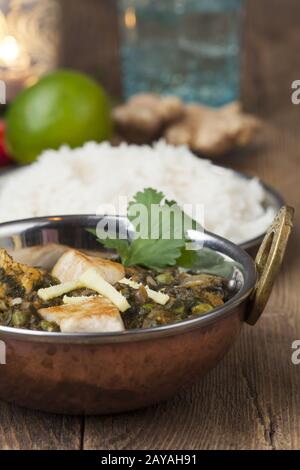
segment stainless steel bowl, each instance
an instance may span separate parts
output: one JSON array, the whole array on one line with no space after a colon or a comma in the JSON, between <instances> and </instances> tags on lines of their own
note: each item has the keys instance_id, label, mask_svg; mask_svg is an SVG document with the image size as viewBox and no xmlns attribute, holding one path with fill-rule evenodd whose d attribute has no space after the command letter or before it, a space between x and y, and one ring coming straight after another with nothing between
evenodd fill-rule
<instances>
[{"instance_id":1,"label":"stainless steel bowl","mask_svg":"<svg viewBox=\"0 0 300 470\"><path fill-rule=\"evenodd\" d=\"M211 233L198 233L196 238L204 241L204 247L220 252L240 264L238 292L224 305L201 317L175 324L150 329L126 331L122 333L90 334L71 334L39 332L5 327L0 327L0 340L6 344L6 364L0 366L0 399L31 408L54 412L77 414L105 414L140 408L168 398L181 388L190 384L217 364L229 349L238 335L244 321L255 322L264 307L281 260L291 227L292 213L290 209L284 208L269 231L258 255L258 277L253 259L239 247ZM66 216L31 219L15 222L0 224L0 245L17 255L34 247L50 244L60 244L93 251L99 247L93 236L86 231L86 227L95 227L100 217L90 216ZM118 223L123 224L125 219L119 218Z\"/></svg>"}]
</instances>

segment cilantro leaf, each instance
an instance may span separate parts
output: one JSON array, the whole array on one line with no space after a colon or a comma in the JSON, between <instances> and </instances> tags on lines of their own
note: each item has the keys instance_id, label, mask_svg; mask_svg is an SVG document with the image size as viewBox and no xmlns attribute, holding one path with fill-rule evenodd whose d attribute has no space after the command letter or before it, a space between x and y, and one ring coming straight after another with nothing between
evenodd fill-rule
<instances>
[{"instance_id":1,"label":"cilantro leaf","mask_svg":"<svg viewBox=\"0 0 300 470\"><path fill-rule=\"evenodd\" d=\"M188 250L184 247L181 251L180 257L177 260L177 265L187 269L192 269L195 265L198 259L198 251L194 250Z\"/></svg>"},{"instance_id":2,"label":"cilantro leaf","mask_svg":"<svg viewBox=\"0 0 300 470\"><path fill-rule=\"evenodd\" d=\"M181 255L181 249L185 243L183 240L161 240L163 239L155 240L145 240L138 238L133 241L130 247L129 256L125 263L127 265L141 265L148 268L156 270L162 269L167 266L174 266L176 263L176 259Z\"/></svg>"},{"instance_id":3,"label":"cilantro leaf","mask_svg":"<svg viewBox=\"0 0 300 470\"><path fill-rule=\"evenodd\" d=\"M153 220L152 215L153 215L152 211L159 207L164 197L163 193L151 188L146 188L142 191L138 191L133 197L133 200L129 202L127 212L127 217L134 227L137 232L143 233L143 238L151 238L151 234L158 230L154 227Z\"/></svg>"},{"instance_id":4,"label":"cilantro leaf","mask_svg":"<svg viewBox=\"0 0 300 470\"><path fill-rule=\"evenodd\" d=\"M136 204L140 204L144 206L148 211L150 214L151 210L151 206L154 205L159 205L162 201L164 198L164 194L152 188L146 188L142 191L137 192L133 197L133 201L129 202L128 207L127 216L130 221L132 220L132 215L131 211L132 207Z\"/></svg>"},{"instance_id":5,"label":"cilantro leaf","mask_svg":"<svg viewBox=\"0 0 300 470\"><path fill-rule=\"evenodd\" d=\"M110 239L109 238L105 239L97 240L105 247L109 249L115 249L118 253L121 258L123 264L126 264L129 254L130 250L130 246L127 240L119 239Z\"/></svg>"},{"instance_id":6,"label":"cilantro leaf","mask_svg":"<svg viewBox=\"0 0 300 470\"><path fill-rule=\"evenodd\" d=\"M177 264L184 267L188 269L192 269L198 272L202 272L227 278L230 278L235 267L241 268L239 263L225 259L222 255L208 248L203 248L196 251L194 250L185 250L177 261Z\"/></svg>"},{"instance_id":7,"label":"cilantro leaf","mask_svg":"<svg viewBox=\"0 0 300 470\"><path fill-rule=\"evenodd\" d=\"M95 228L85 228L85 230L95 236L97 235L96 230Z\"/></svg>"},{"instance_id":8,"label":"cilantro leaf","mask_svg":"<svg viewBox=\"0 0 300 470\"><path fill-rule=\"evenodd\" d=\"M192 263L192 255L185 249L186 239L186 226L190 229L195 229L198 227L197 223L182 210L175 201L166 200L163 193L151 188L147 188L142 191L136 193L128 206L127 217L132 224L135 230L135 239L130 243L126 240L116 239L109 239L99 240L106 248L115 249L119 254L124 265L128 266L133 265L141 265L150 269L159 270L169 266L175 266L177 262L188 264Z\"/></svg>"},{"instance_id":9,"label":"cilantro leaf","mask_svg":"<svg viewBox=\"0 0 300 470\"><path fill-rule=\"evenodd\" d=\"M121 258L122 262L125 263L128 257L129 249L129 243L128 241L123 239L101 238L101 239L97 237L97 242L101 243L104 247L108 249L112 249L116 250ZM96 229L92 228L86 228L86 231L90 233L95 236L97 236L97 232Z\"/></svg>"}]
</instances>

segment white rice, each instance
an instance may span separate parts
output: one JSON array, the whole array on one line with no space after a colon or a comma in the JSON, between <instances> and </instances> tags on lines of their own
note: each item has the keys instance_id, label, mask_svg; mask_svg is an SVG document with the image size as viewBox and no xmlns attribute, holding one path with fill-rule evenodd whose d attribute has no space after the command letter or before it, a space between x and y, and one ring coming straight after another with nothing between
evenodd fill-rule
<instances>
[{"instance_id":1,"label":"white rice","mask_svg":"<svg viewBox=\"0 0 300 470\"><path fill-rule=\"evenodd\" d=\"M246 180L236 175L233 171L213 165L210 161L196 157L185 147L173 147L161 141L153 146L139 146L122 144L118 147L113 147L107 143L97 144L91 141L81 148L73 149L63 146L57 151L49 150L44 152L35 163L14 173L5 180L0 191L0 222L36 216L95 213L99 213L99 204L118 204L118 196L129 197L146 187L152 187L163 191L167 197L175 200L180 204L204 204L205 228L237 243L241 243L261 234L265 231L275 215L273 209L264 209L262 205L264 198L264 190L257 179Z\"/></svg>"}]
</instances>

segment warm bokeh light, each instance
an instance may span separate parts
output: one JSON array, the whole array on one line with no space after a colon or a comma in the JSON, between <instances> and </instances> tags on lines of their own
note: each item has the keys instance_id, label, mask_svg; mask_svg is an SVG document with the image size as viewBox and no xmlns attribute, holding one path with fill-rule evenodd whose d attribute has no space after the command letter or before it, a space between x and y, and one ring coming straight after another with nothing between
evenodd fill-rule
<instances>
[{"instance_id":1,"label":"warm bokeh light","mask_svg":"<svg viewBox=\"0 0 300 470\"><path fill-rule=\"evenodd\" d=\"M24 88L32 85L42 76L56 67L58 62L58 48L60 40L60 16L61 8L57 0L37 1L39 0L0 0L0 79L6 84L6 97L8 102L15 98L19 91Z\"/></svg>"},{"instance_id":2,"label":"warm bokeh light","mask_svg":"<svg viewBox=\"0 0 300 470\"><path fill-rule=\"evenodd\" d=\"M15 64L18 59L20 55L20 47L16 39L12 36L7 35L0 42L0 64L2 64L6 66L11 66Z\"/></svg>"},{"instance_id":3,"label":"warm bokeh light","mask_svg":"<svg viewBox=\"0 0 300 470\"><path fill-rule=\"evenodd\" d=\"M125 24L128 29L134 29L136 26L137 21L136 17L136 13L134 8L132 7L130 7L126 9L124 20L125 18Z\"/></svg>"}]
</instances>

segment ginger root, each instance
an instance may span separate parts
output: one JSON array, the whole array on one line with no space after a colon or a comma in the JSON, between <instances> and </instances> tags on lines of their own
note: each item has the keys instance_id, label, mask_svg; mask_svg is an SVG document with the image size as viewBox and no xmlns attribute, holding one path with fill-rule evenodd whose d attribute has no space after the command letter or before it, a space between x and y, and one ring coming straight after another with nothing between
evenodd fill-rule
<instances>
[{"instance_id":1,"label":"ginger root","mask_svg":"<svg viewBox=\"0 0 300 470\"><path fill-rule=\"evenodd\" d=\"M166 126L174 122L184 114L184 105L180 99L174 96L162 96L144 93L133 96L126 104L116 107L113 112L113 118L117 134L120 138L128 142L141 144L145 143L149 143L156 139L160 138Z\"/></svg>"},{"instance_id":2,"label":"ginger root","mask_svg":"<svg viewBox=\"0 0 300 470\"><path fill-rule=\"evenodd\" d=\"M140 144L150 143L162 137L169 143L173 145L187 145L193 152L213 158L223 155L234 148L248 145L259 126L259 121L255 117L243 113L239 102L234 102L217 109L198 104L185 105L180 99L174 96L161 97L157 94L136 94L125 104L114 108L113 117L117 133L114 139L115 144L124 141Z\"/></svg>"},{"instance_id":3,"label":"ginger root","mask_svg":"<svg viewBox=\"0 0 300 470\"><path fill-rule=\"evenodd\" d=\"M210 157L218 157L228 152L234 148L247 145L252 139L259 125L258 120L252 116L245 114L241 111L239 103L235 102L217 109L210 108L196 104L186 106L185 116L177 123L170 126L165 130L164 135L167 142L174 145L188 145L191 150L197 153Z\"/></svg>"}]
</instances>

